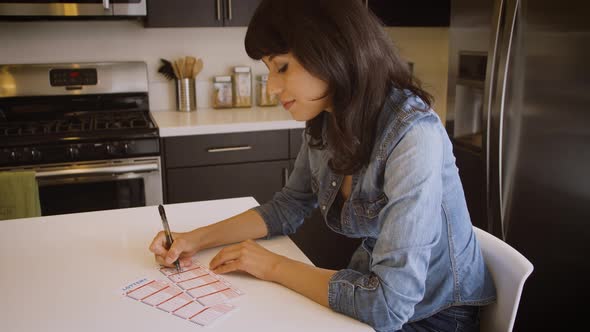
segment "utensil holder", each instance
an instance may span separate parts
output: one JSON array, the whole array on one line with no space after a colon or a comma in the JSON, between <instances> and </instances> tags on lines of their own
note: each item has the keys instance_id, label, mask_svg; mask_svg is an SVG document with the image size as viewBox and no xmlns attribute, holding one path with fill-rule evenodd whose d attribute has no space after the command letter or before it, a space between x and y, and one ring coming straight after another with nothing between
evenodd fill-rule
<instances>
[{"instance_id":1,"label":"utensil holder","mask_svg":"<svg viewBox=\"0 0 590 332\"><path fill-rule=\"evenodd\" d=\"M177 111L188 112L196 110L196 102L195 79L193 78L185 78L181 79L176 79L176 101Z\"/></svg>"}]
</instances>

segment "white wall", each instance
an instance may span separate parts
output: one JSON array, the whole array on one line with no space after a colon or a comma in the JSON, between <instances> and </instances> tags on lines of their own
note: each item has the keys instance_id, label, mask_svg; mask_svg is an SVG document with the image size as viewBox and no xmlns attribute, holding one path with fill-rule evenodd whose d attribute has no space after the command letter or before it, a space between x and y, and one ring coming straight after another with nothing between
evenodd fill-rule
<instances>
[{"instance_id":1,"label":"white wall","mask_svg":"<svg viewBox=\"0 0 590 332\"><path fill-rule=\"evenodd\" d=\"M160 58L173 59L190 54L204 60L204 68L197 80L197 103L200 108L210 106L211 78L216 75L229 74L234 65L251 65L254 75L266 73L266 67L260 62L250 60L245 52L243 44L246 28L144 28L140 22L134 21L43 21L39 22L0 22L0 64L113 61L144 61L148 64L150 89L150 109L155 110L163 110L174 109L174 85L157 72ZM387 28L396 42L403 56L415 63L415 71L418 77L424 81L426 89L436 96L436 111L444 117L446 100L446 76L448 60L448 29L430 28Z\"/></svg>"},{"instance_id":2,"label":"white wall","mask_svg":"<svg viewBox=\"0 0 590 332\"><path fill-rule=\"evenodd\" d=\"M444 125L447 106L447 88L448 72L449 40L448 28L386 28L400 52L401 56L410 61L414 62L414 73L422 82L422 87L434 97L434 109L439 115Z\"/></svg>"}]
</instances>

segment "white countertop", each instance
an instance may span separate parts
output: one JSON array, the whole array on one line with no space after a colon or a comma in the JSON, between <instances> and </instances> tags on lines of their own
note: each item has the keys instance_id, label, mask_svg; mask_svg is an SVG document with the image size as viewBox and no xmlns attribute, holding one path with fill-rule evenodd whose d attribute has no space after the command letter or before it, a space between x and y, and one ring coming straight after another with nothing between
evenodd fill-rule
<instances>
[{"instance_id":1,"label":"white countertop","mask_svg":"<svg viewBox=\"0 0 590 332\"><path fill-rule=\"evenodd\" d=\"M121 295L120 287L141 277L164 279L148 248L153 237L162 227L156 206L145 207L13 220L0 221L0 319L3 332L30 331L173 331L197 331L204 328ZM280 285L260 280L246 274L231 273L224 276L232 285L246 293L232 302L238 309L222 320L214 324L210 329L223 331L373 331L369 326L324 307ZM186 231L224 219L258 205L252 197L167 205L167 214L172 231ZM260 244L272 251L307 263L311 263L288 237L278 237L270 240L257 240ZM218 252L219 247L196 253L195 258L205 264Z\"/></svg>"},{"instance_id":2,"label":"white countertop","mask_svg":"<svg viewBox=\"0 0 590 332\"><path fill-rule=\"evenodd\" d=\"M200 109L190 112L166 111L152 111L151 113L159 128L160 136L164 137L194 135L272 130L300 128L305 128L305 122L293 120L289 112L280 107L253 107L251 108L213 109Z\"/></svg>"}]
</instances>

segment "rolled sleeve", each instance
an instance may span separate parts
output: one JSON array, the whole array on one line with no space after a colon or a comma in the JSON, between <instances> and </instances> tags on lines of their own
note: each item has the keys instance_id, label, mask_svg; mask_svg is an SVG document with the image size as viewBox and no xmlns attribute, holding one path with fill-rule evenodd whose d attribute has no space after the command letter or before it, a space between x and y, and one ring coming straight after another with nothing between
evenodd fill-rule
<instances>
[{"instance_id":1,"label":"rolled sleeve","mask_svg":"<svg viewBox=\"0 0 590 332\"><path fill-rule=\"evenodd\" d=\"M426 281L432 250L441 237L442 172L442 139L433 122L428 120L419 122L409 130L389 156L386 163L384 187L384 191L388 197L388 202L379 213L379 221L382 226L371 255L370 273L364 274L350 270L339 271L331 278L329 286L329 304L332 309L357 319L370 325L378 331L397 331L414 315L415 305L422 301L425 293Z\"/></svg>"}]
</instances>

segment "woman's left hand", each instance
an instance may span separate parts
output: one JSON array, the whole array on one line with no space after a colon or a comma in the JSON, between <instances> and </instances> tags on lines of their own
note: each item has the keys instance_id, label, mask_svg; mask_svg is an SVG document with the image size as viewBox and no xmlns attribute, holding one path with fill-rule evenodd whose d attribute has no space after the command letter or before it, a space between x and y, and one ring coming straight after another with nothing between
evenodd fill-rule
<instances>
[{"instance_id":1,"label":"woman's left hand","mask_svg":"<svg viewBox=\"0 0 590 332\"><path fill-rule=\"evenodd\" d=\"M243 271L263 280L273 281L274 277L275 268L285 257L274 253L264 248L251 239L243 242L223 248L210 262L210 269L217 274L221 274L236 271Z\"/></svg>"}]
</instances>

